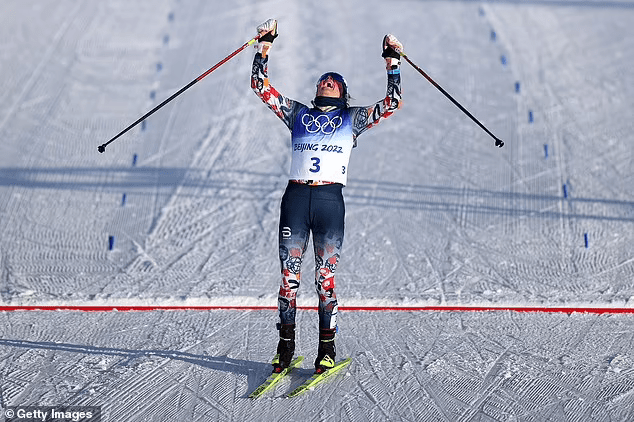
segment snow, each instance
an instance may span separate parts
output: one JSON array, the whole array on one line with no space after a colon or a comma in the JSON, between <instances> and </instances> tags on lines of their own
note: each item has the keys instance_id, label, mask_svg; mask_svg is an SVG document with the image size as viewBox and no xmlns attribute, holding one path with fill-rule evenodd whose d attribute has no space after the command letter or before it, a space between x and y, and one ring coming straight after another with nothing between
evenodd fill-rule
<instances>
[{"instance_id":1,"label":"snow","mask_svg":"<svg viewBox=\"0 0 634 422\"><path fill-rule=\"evenodd\" d=\"M289 169L288 131L251 91L249 81L253 49L244 51L99 154L97 147L254 36L255 26L272 16L278 19L280 32L268 63L271 82L283 94L308 103L318 75L332 69L345 75L355 104L370 104L385 95L385 75L379 47L384 34L393 33L403 42L407 55L506 144L502 149L406 62L402 66L404 108L360 137L351 159L346 198L346 237L336 283L341 306L435 306L634 307L634 182L632 120L634 101L634 2L597 0L467 1L228 2L193 0L46 2L31 0L0 3L0 252L0 306L97 305L275 306L278 286L277 227L279 204ZM354 358L346 374L295 400L280 398L309 375L317 344L316 312L307 309L298 313L297 353L307 356L302 368L259 402L246 397L267 376L276 341L276 312L265 310L114 312L0 312L0 407L55 404L103 406L105 421L326 420L512 421L634 421L634 368L632 314L480 312L341 312L337 354ZM308 248L299 305L315 306Z\"/></svg>"}]
</instances>

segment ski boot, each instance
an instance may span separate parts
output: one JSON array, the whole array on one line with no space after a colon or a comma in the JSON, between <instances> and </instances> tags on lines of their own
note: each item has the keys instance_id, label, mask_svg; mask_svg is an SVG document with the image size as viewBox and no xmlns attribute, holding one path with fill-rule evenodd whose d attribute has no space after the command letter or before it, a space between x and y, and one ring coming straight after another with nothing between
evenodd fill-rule
<instances>
[{"instance_id":1,"label":"ski boot","mask_svg":"<svg viewBox=\"0 0 634 422\"><path fill-rule=\"evenodd\" d=\"M320 329L318 352L315 362L315 373L320 374L334 367L335 363L336 350L335 345L335 337L336 329Z\"/></svg>"},{"instance_id":2,"label":"ski boot","mask_svg":"<svg viewBox=\"0 0 634 422\"><path fill-rule=\"evenodd\" d=\"M274 373L279 373L289 366L293 357L295 349L295 324L278 324L279 336L279 340L276 354L272 360L273 370Z\"/></svg>"}]
</instances>

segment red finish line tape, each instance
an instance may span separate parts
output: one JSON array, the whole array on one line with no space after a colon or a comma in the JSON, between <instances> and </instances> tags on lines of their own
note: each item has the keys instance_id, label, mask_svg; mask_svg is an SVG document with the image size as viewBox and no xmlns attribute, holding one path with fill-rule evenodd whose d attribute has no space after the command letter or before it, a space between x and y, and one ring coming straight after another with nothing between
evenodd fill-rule
<instances>
[{"instance_id":1,"label":"red finish line tape","mask_svg":"<svg viewBox=\"0 0 634 422\"><path fill-rule=\"evenodd\" d=\"M583 307L524 307L468 306L422 306L410 307L388 306L383 307L377 306L340 306L338 310L352 312L374 312L378 311L387 312L484 312L501 311L547 313L569 313L616 314L634 314L634 308ZM27 311L70 311L93 312L137 312L160 311L200 311L223 310L252 311L265 310L277 311L277 306L190 306L184 305L178 306L97 306L51 305L53 306L0 306L0 312ZM298 306L298 310L316 311L318 307Z\"/></svg>"}]
</instances>

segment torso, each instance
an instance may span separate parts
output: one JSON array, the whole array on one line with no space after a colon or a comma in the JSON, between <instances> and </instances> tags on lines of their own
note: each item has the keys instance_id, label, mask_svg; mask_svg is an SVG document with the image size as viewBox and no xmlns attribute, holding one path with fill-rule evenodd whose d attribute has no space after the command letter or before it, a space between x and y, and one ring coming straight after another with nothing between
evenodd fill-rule
<instances>
[{"instance_id":1,"label":"torso","mask_svg":"<svg viewBox=\"0 0 634 422\"><path fill-rule=\"evenodd\" d=\"M323 111L317 108L304 107L295 114L292 130L292 158L290 176L290 180L298 180L315 181L346 184L349 161L354 142L353 129L349 109L337 109L333 111Z\"/></svg>"}]
</instances>

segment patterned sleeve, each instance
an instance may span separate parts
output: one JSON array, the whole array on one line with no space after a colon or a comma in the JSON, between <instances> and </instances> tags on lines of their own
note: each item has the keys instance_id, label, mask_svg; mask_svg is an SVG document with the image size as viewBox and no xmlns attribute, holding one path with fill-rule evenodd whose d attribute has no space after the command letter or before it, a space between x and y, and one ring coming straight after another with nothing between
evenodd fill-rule
<instances>
[{"instance_id":1,"label":"patterned sleeve","mask_svg":"<svg viewBox=\"0 0 634 422\"><path fill-rule=\"evenodd\" d=\"M303 104L285 97L278 92L274 87L270 85L268 75L268 55L263 57L259 52L255 54L252 67L251 87L256 94L286 125L292 131L294 118L297 109L301 108Z\"/></svg>"},{"instance_id":2,"label":"patterned sleeve","mask_svg":"<svg viewBox=\"0 0 634 422\"><path fill-rule=\"evenodd\" d=\"M378 124L383 119L392 115L394 111L400 108L402 104L401 95L401 86L400 69L388 70L387 79L387 90L385 98L372 105L364 107L352 107L353 131L356 147L356 138L368 129Z\"/></svg>"}]
</instances>

